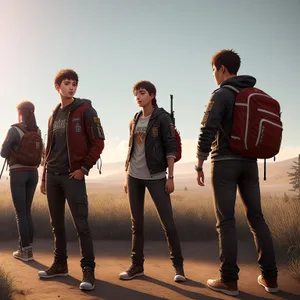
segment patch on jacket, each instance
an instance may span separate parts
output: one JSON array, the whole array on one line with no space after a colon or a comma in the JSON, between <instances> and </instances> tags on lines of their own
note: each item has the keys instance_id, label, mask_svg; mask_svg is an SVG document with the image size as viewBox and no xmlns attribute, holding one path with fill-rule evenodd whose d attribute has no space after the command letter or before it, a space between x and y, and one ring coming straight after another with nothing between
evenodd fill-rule
<instances>
[{"instance_id":1,"label":"patch on jacket","mask_svg":"<svg viewBox=\"0 0 300 300\"><path fill-rule=\"evenodd\" d=\"M206 106L206 110L202 120L201 123L203 125L205 125L208 119L210 113L213 107L214 103L215 102L210 100Z\"/></svg>"},{"instance_id":2,"label":"patch on jacket","mask_svg":"<svg viewBox=\"0 0 300 300\"><path fill-rule=\"evenodd\" d=\"M94 117L93 119L95 124L101 124L100 119L99 117Z\"/></svg>"},{"instance_id":3,"label":"patch on jacket","mask_svg":"<svg viewBox=\"0 0 300 300\"><path fill-rule=\"evenodd\" d=\"M158 127L157 126L153 126L152 129L152 137L157 137L158 135Z\"/></svg>"},{"instance_id":4,"label":"patch on jacket","mask_svg":"<svg viewBox=\"0 0 300 300\"><path fill-rule=\"evenodd\" d=\"M80 120L80 118L72 118L72 122L79 122Z\"/></svg>"},{"instance_id":5,"label":"patch on jacket","mask_svg":"<svg viewBox=\"0 0 300 300\"><path fill-rule=\"evenodd\" d=\"M95 117L94 116L93 121L96 126L96 133L95 133L98 139L99 138L103 139L105 138L103 129L101 124L100 119L99 117Z\"/></svg>"},{"instance_id":6,"label":"patch on jacket","mask_svg":"<svg viewBox=\"0 0 300 300\"><path fill-rule=\"evenodd\" d=\"M75 131L77 132L81 132L82 130L82 128L80 124L78 123L77 122Z\"/></svg>"}]
</instances>

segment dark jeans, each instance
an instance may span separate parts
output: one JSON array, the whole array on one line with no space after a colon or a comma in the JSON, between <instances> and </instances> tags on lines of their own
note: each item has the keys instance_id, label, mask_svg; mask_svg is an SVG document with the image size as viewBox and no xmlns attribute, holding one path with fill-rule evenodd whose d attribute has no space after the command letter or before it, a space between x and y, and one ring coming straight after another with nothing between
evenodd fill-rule
<instances>
[{"instance_id":1,"label":"dark jeans","mask_svg":"<svg viewBox=\"0 0 300 300\"><path fill-rule=\"evenodd\" d=\"M88 200L86 190L85 180L78 180L74 178L69 179L69 174L59 175L47 172L46 182L46 186L49 209L54 236L54 243L55 251L54 249L55 261L62 263L67 262L67 248L66 241L65 218L65 201L67 200L80 243L80 248L82 257L81 262L81 268L86 267L95 268L95 261L92 238L88 222Z\"/></svg>"},{"instance_id":2,"label":"dark jeans","mask_svg":"<svg viewBox=\"0 0 300 300\"><path fill-rule=\"evenodd\" d=\"M242 160L226 160L222 161L217 161L212 163L212 181L214 196L215 211L217 220L216 226L219 236L219 245L221 265L220 269L221 277L224 281L238 280L239 268L237 264L237 242L235 222L235 206L237 187L239 188L239 192L244 206L249 227L253 234L254 239L258 255L258 263L261 271L264 278L268 279L277 277L277 270L272 239L268 226L266 223L262 212L257 162Z\"/></svg>"},{"instance_id":3,"label":"dark jeans","mask_svg":"<svg viewBox=\"0 0 300 300\"><path fill-rule=\"evenodd\" d=\"M34 195L38 181L38 174L37 170L25 171L10 171L10 187L14 206L16 215L16 218L19 235L19 241L20 247L28 247L33 241L34 231L32 218L31 213L31 207L33 200Z\"/></svg>"},{"instance_id":4,"label":"dark jeans","mask_svg":"<svg viewBox=\"0 0 300 300\"><path fill-rule=\"evenodd\" d=\"M144 208L145 188L147 187L156 207L168 244L170 253L170 257L174 265L183 265L183 259L180 244L176 227L174 222L171 202L170 195L165 192L165 187L166 179L154 180L146 180L138 179L128 176L128 193L131 213L132 231L132 253L131 257L134 264L143 265L144 261L144 255L143 251L144 247Z\"/></svg>"}]
</instances>

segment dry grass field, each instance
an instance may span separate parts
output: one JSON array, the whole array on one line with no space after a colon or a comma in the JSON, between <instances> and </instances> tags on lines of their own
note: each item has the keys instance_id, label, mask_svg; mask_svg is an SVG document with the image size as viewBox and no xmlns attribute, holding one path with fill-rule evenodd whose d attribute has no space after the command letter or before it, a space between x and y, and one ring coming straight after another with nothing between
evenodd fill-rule
<instances>
[{"instance_id":1,"label":"dry grass field","mask_svg":"<svg viewBox=\"0 0 300 300\"><path fill-rule=\"evenodd\" d=\"M262 204L265 217L274 237L274 241L278 255L287 259L290 264L290 269L294 276L300 278L300 220L299 216L300 202L290 196L278 196L263 195ZM124 193L115 189L107 190L92 189L89 194L89 216L92 233L95 240L131 240L131 227L128 201ZM217 240L217 235L215 228L215 217L210 193L198 191L177 191L172 196L174 216L181 241L198 241ZM0 209L1 213L0 224L0 241L17 239L17 230L13 208L9 190L0 190ZM32 210L35 227L35 239L53 239L50 225L46 197L37 192L34 201ZM145 210L145 239L150 240L161 240L165 239L154 205L148 193L146 193ZM238 240L252 240L252 235L248 227L243 207L238 195L236 206L236 219ZM68 208L66 208L66 224L68 241L74 241L77 237Z\"/></svg>"},{"instance_id":2,"label":"dry grass field","mask_svg":"<svg viewBox=\"0 0 300 300\"><path fill-rule=\"evenodd\" d=\"M13 290L12 281L12 280L8 273L0 266L0 299L3 300L8 300L12 299Z\"/></svg>"}]
</instances>

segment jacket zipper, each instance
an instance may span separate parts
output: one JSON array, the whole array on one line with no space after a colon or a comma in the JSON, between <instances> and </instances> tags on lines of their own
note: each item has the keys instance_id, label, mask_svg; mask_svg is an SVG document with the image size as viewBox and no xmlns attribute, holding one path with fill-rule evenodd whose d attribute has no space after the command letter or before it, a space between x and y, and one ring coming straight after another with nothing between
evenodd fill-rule
<instances>
[{"instance_id":1,"label":"jacket zipper","mask_svg":"<svg viewBox=\"0 0 300 300\"><path fill-rule=\"evenodd\" d=\"M67 149L68 155L69 165L69 169L70 173L72 168L71 167L70 153L69 150L68 136L68 132L69 122L70 110L68 113L66 128L66 133Z\"/></svg>"}]
</instances>

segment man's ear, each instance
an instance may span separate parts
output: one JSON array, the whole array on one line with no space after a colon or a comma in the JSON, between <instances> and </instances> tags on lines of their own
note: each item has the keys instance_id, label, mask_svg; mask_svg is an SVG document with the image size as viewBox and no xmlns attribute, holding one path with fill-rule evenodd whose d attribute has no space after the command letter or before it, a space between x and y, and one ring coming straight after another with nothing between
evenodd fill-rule
<instances>
[{"instance_id":1,"label":"man's ear","mask_svg":"<svg viewBox=\"0 0 300 300\"><path fill-rule=\"evenodd\" d=\"M221 65L221 69L222 73L225 73L227 70L224 65Z\"/></svg>"},{"instance_id":2,"label":"man's ear","mask_svg":"<svg viewBox=\"0 0 300 300\"><path fill-rule=\"evenodd\" d=\"M59 93L60 85L59 84L55 84L55 88Z\"/></svg>"},{"instance_id":3,"label":"man's ear","mask_svg":"<svg viewBox=\"0 0 300 300\"><path fill-rule=\"evenodd\" d=\"M155 97L155 96L154 93L150 94L151 99L152 101Z\"/></svg>"}]
</instances>

